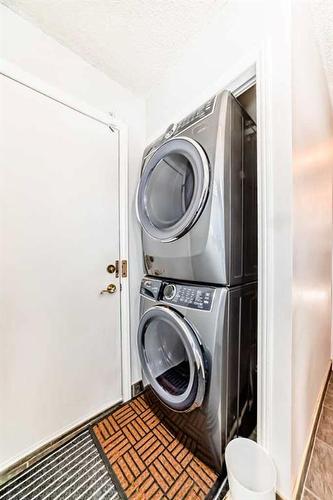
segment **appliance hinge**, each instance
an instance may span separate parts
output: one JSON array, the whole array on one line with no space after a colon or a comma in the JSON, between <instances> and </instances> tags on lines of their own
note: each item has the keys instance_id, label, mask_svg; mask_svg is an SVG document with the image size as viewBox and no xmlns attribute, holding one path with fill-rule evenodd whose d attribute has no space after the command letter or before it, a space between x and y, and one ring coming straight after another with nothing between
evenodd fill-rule
<instances>
[{"instance_id":1,"label":"appliance hinge","mask_svg":"<svg viewBox=\"0 0 333 500\"><path fill-rule=\"evenodd\" d=\"M128 265L127 260L122 260L121 265L121 274L123 278L126 278L128 273Z\"/></svg>"}]
</instances>

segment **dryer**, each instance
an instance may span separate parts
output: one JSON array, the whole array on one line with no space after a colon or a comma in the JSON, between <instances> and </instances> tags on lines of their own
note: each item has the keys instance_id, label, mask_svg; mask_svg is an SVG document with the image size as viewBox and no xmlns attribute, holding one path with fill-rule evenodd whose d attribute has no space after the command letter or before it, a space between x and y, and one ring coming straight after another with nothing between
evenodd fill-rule
<instances>
[{"instance_id":1,"label":"dryer","mask_svg":"<svg viewBox=\"0 0 333 500\"><path fill-rule=\"evenodd\" d=\"M137 213L142 229L143 251L146 270L149 275L232 286L256 280L257 274L257 219L256 158L256 125L230 92L225 91L212 98L193 113L178 123L170 126L165 134L149 146L144 153L142 171L137 193Z\"/></svg>"},{"instance_id":2,"label":"dryer","mask_svg":"<svg viewBox=\"0 0 333 500\"><path fill-rule=\"evenodd\" d=\"M220 472L222 467L225 445L235 435L249 435L256 423L255 406L255 371L257 307L257 287L255 283L232 288L207 286L145 277L141 284L141 315L137 339L144 386L149 389L146 393L148 398L157 398L166 418L172 428L181 429L199 444L197 453L200 458Z\"/></svg>"}]
</instances>

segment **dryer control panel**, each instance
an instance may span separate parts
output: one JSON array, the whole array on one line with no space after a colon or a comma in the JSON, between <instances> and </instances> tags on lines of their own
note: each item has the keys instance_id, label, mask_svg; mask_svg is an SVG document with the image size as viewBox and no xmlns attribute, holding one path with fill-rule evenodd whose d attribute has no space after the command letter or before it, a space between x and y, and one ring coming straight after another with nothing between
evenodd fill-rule
<instances>
[{"instance_id":1,"label":"dryer control panel","mask_svg":"<svg viewBox=\"0 0 333 500\"><path fill-rule=\"evenodd\" d=\"M170 283L165 283L163 287L162 295L160 300L169 303L189 308L209 311L211 310L214 293L214 288L201 286Z\"/></svg>"},{"instance_id":2,"label":"dryer control panel","mask_svg":"<svg viewBox=\"0 0 333 500\"><path fill-rule=\"evenodd\" d=\"M178 133L211 114L214 110L215 103L216 99L216 96L214 96L199 108L179 122L176 129L176 133Z\"/></svg>"}]
</instances>

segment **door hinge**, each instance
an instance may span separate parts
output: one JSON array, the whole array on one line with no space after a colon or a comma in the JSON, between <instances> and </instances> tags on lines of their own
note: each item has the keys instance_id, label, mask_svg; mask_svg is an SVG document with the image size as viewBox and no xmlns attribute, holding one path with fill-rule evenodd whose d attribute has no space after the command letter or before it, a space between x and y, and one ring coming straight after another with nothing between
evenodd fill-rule
<instances>
[{"instance_id":1,"label":"door hinge","mask_svg":"<svg viewBox=\"0 0 333 500\"><path fill-rule=\"evenodd\" d=\"M127 277L128 271L128 265L127 260L122 260L121 265L121 274L123 278Z\"/></svg>"}]
</instances>

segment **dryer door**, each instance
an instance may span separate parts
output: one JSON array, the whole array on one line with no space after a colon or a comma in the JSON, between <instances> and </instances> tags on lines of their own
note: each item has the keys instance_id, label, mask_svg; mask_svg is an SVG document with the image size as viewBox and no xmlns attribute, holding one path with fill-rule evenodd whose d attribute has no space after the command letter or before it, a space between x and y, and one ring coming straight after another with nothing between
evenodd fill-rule
<instances>
[{"instance_id":1,"label":"dryer door","mask_svg":"<svg viewBox=\"0 0 333 500\"><path fill-rule=\"evenodd\" d=\"M177 411L190 411L202 405L205 392L206 383L205 360L202 346L192 326L179 314L168 307L157 305L146 311L140 321L138 332L138 347L141 364L144 375L156 394L162 402L170 408Z\"/></svg>"},{"instance_id":2,"label":"dryer door","mask_svg":"<svg viewBox=\"0 0 333 500\"><path fill-rule=\"evenodd\" d=\"M137 193L137 214L143 229L151 237L162 242L171 242L185 234L194 224L202 212L208 195L209 179L209 167L207 158L204 151L200 145L192 139L183 137L176 137L165 142L156 150L147 162L143 170Z\"/></svg>"}]
</instances>

